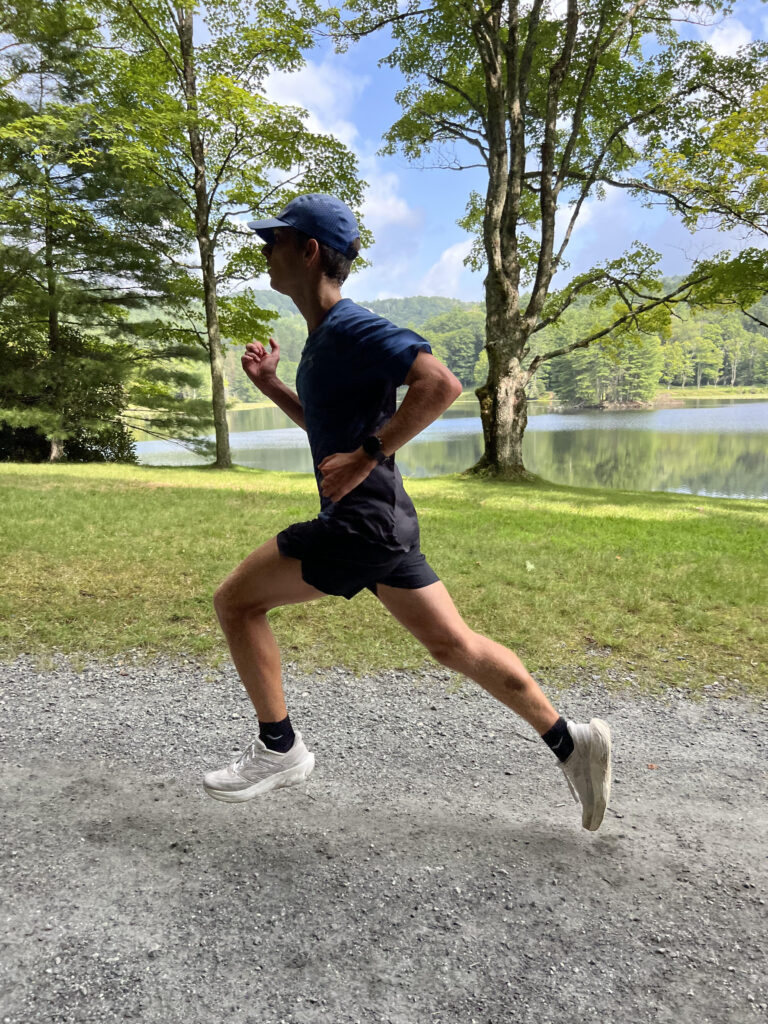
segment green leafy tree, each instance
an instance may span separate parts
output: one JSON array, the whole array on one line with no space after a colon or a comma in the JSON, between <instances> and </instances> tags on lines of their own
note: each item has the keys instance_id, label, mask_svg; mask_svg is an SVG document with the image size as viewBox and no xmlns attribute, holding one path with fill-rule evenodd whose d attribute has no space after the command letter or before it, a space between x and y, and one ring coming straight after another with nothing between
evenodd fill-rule
<instances>
[{"instance_id":1,"label":"green leafy tree","mask_svg":"<svg viewBox=\"0 0 768 1024\"><path fill-rule=\"evenodd\" d=\"M683 300L715 303L735 294L757 300L767 281L765 252L755 249L747 253L749 290L745 285L744 254L728 254L694 265L682 284L665 291L657 267L659 255L637 241L624 255L612 256L558 288L553 279L567 270L566 251L586 201L604 196L609 187L624 189L645 203L665 203L675 210L686 209L688 190L660 159L690 139L702 149L695 127L737 116L765 81L767 48L762 43L743 48L736 57L719 56L704 42L684 40L677 31L679 23L727 9L724 3L696 0L682 8L671 0L529 0L485 0L472 4L447 0L401 5L395 0L348 0L354 16L338 31L348 41L389 26L395 45L384 62L402 70L407 83L397 96L404 113L386 135L386 148L422 162L430 152L445 167L481 166L488 173L485 194L472 193L462 225L477 235L470 263L485 267L487 380L479 389L485 451L474 470L515 478L525 473L521 447L527 420L526 388L534 373L546 362L598 342L615 349L631 342L638 330L663 334L670 307ZM535 351L534 337L555 324L579 297L587 297L605 316L601 327L561 346ZM714 196L703 196L701 212L715 205Z\"/></svg>"},{"instance_id":2,"label":"green leafy tree","mask_svg":"<svg viewBox=\"0 0 768 1024\"><path fill-rule=\"evenodd\" d=\"M484 314L481 307L466 309L459 307L425 321L419 328L419 333L429 341L436 357L444 361L465 387L473 386L477 361L484 346Z\"/></svg>"},{"instance_id":3,"label":"green leafy tree","mask_svg":"<svg viewBox=\"0 0 768 1024\"><path fill-rule=\"evenodd\" d=\"M204 331L193 330L194 337L204 346L210 365L217 466L230 466L224 378L224 339L239 343L266 336L275 312L260 309L252 293L225 298L245 282L265 270L260 241L244 225L246 215L261 217L274 214L294 195L310 191L333 192L355 207L361 203L363 183L358 180L355 157L335 138L311 132L305 124L305 111L272 103L264 95L264 82L269 72L297 70L303 63L302 51L311 45L321 10L309 0L293 5L211 0L200 11L193 5L173 5L144 0L106 3L109 36L117 49L114 59L119 68L110 96L112 106L103 126L112 152L144 186L167 192L179 201L171 223L190 254L179 262L175 246L159 250L169 261L186 265L192 294L204 309ZM179 320L177 330L188 337L192 328Z\"/></svg>"},{"instance_id":4,"label":"green leafy tree","mask_svg":"<svg viewBox=\"0 0 768 1024\"><path fill-rule=\"evenodd\" d=\"M689 310L684 308L670 326L671 344L677 346L678 350L676 361L681 387L685 387L689 379L695 377L695 367L694 352L699 341L701 328Z\"/></svg>"},{"instance_id":5,"label":"green leafy tree","mask_svg":"<svg viewBox=\"0 0 768 1024\"><path fill-rule=\"evenodd\" d=\"M169 208L136 191L107 154L99 137L93 95L110 70L100 55L101 34L92 11L83 3L59 0L50 3L30 1L4 7L2 26L6 40L0 59L0 341L4 355L0 417L11 431L23 431L32 451L38 452L46 438L51 461L83 448L85 434L93 441L94 458L106 455L99 437L110 435L116 458L126 454L127 407L135 396L152 388L164 407L161 420L171 420L178 433L197 432L202 422L199 409L181 408L174 394L180 380L169 365L158 365L168 353L168 344L151 324L136 320L137 309L164 301L169 287L168 275L156 253L135 236L125 211L143 210L148 232L159 232ZM17 432L12 447L18 451L21 437Z\"/></svg>"},{"instance_id":6,"label":"green leafy tree","mask_svg":"<svg viewBox=\"0 0 768 1024\"><path fill-rule=\"evenodd\" d=\"M744 365L747 359L750 346L755 336L753 332L746 329L743 317L732 311L723 317L722 328L723 356L723 365L727 370L727 375L724 379L732 386L736 385L739 371Z\"/></svg>"},{"instance_id":7,"label":"green leafy tree","mask_svg":"<svg viewBox=\"0 0 768 1024\"><path fill-rule=\"evenodd\" d=\"M704 222L711 226L714 221L723 229L747 227L758 234L768 238L768 89L768 84L763 83L748 91L738 108L721 110L721 116L706 118L694 124L683 125L673 145L658 151L650 179L660 190L673 190L678 210L689 227L694 229Z\"/></svg>"},{"instance_id":8,"label":"green leafy tree","mask_svg":"<svg viewBox=\"0 0 768 1024\"><path fill-rule=\"evenodd\" d=\"M0 364L4 368L0 380L0 461L42 461L50 457L50 438L59 441L60 455L71 461L136 461L132 437L121 417L127 403L127 381L131 372L129 353L123 350L121 362L114 346L83 335L66 325L59 327L57 352L51 354L47 333L42 326L30 328L4 324L0 326Z\"/></svg>"},{"instance_id":9,"label":"green leafy tree","mask_svg":"<svg viewBox=\"0 0 768 1024\"><path fill-rule=\"evenodd\" d=\"M649 403L655 400L664 364L662 341L657 335L638 335L634 344L627 344L620 356L619 372L614 385L613 401L623 404L630 403Z\"/></svg>"},{"instance_id":10,"label":"green leafy tree","mask_svg":"<svg viewBox=\"0 0 768 1024\"><path fill-rule=\"evenodd\" d=\"M705 378L716 384L723 362L723 341L721 325L709 322L698 325L699 333L692 347L692 359L697 388L701 387L702 382Z\"/></svg>"},{"instance_id":11,"label":"green leafy tree","mask_svg":"<svg viewBox=\"0 0 768 1024\"><path fill-rule=\"evenodd\" d=\"M683 388L689 372L687 361L687 354L682 344L676 340L668 342L663 348L663 366L661 380L668 385L680 383Z\"/></svg>"},{"instance_id":12,"label":"green leafy tree","mask_svg":"<svg viewBox=\"0 0 768 1024\"><path fill-rule=\"evenodd\" d=\"M464 308L466 304L457 299L435 296L416 296L410 297L364 301L364 305L380 315L385 317L399 326L408 327L418 331L425 322L443 313Z\"/></svg>"}]
</instances>

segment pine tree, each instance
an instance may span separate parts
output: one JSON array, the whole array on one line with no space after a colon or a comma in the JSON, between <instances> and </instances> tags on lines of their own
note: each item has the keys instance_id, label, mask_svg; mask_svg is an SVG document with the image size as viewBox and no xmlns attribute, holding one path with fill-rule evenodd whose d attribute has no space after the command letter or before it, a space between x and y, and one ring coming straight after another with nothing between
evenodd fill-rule
<instances>
[{"instance_id":1,"label":"pine tree","mask_svg":"<svg viewBox=\"0 0 768 1024\"><path fill-rule=\"evenodd\" d=\"M154 426L172 421L182 433L199 433L204 422L199 409L181 404L175 396L179 385L191 375L162 360L177 356L195 357L196 351L177 345L161 319L139 320L135 312L148 305L161 306L173 292L173 281L154 251L137 238L123 212L141 208L151 230L162 233L169 206L149 203L105 149L93 97L109 70L97 47L102 38L97 21L86 5L68 0L14 4L4 10L4 29L10 40L3 52L0 117L0 346L4 355L0 417L6 425L7 451L18 451L22 430L32 452L41 448L31 431L47 438L49 459L58 460L68 450L122 458L130 455L126 414L128 404L151 391L161 413Z\"/></svg>"}]
</instances>

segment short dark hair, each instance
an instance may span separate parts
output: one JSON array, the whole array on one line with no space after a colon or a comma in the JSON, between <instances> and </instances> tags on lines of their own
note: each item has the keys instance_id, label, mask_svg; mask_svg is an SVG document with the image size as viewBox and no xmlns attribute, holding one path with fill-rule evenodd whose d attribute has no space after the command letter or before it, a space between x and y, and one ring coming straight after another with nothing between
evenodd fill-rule
<instances>
[{"instance_id":1,"label":"short dark hair","mask_svg":"<svg viewBox=\"0 0 768 1024\"><path fill-rule=\"evenodd\" d=\"M321 268L324 275L342 285L349 276L353 260L341 252L318 240ZM291 228L297 248L302 250L311 236ZM356 238L350 246L358 253L361 246L360 238Z\"/></svg>"}]
</instances>

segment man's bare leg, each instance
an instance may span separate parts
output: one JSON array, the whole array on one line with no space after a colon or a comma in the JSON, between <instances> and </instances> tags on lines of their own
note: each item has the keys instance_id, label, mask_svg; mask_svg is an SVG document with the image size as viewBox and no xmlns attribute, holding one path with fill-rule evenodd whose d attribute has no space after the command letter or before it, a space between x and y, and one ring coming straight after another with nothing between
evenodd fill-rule
<instances>
[{"instance_id":1,"label":"man's bare leg","mask_svg":"<svg viewBox=\"0 0 768 1024\"><path fill-rule=\"evenodd\" d=\"M394 617L419 640L440 663L472 679L520 716L542 736L557 722L559 715L514 652L470 629L462 619L444 585L438 582L425 587L413 590L377 585L377 596Z\"/></svg>"},{"instance_id":2,"label":"man's bare leg","mask_svg":"<svg viewBox=\"0 0 768 1024\"><path fill-rule=\"evenodd\" d=\"M267 793L272 790L304 781L314 769L314 757L304 744L300 733L294 733L287 714L282 684L279 650L266 618L267 612L274 607L316 599L325 595L302 581L300 561L280 555L274 538L248 556L224 581L215 593L214 604L234 662L256 711L259 721L259 735L234 762L223 768L206 773L203 783L206 793L215 799L228 802L242 802Z\"/></svg>"},{"instance_id":3,"label":"man's bare leg","mask_svg":"<svg viewBox=\"0 0 768 1024\"><path fill-rule=\"evenodd\" d=\"M283 692L279 649L266 618L267 611L278 606L305 602L327 596L301 579L301 561L281 555L274 537L250 554L223 582L214 594L214 606L237 670L261 722L278 722L285 718L287 711Z\"/></svg>"},{"instance_id":4,"label":"man's bare leg","mask_svg":"<svg viewBox=\"0 0 768 1024\"><path fill-rule=\"evenodd\" d=\"M443 584L437 582L424 588L409 590L377 585L377 595L385 606L430 652L438 661L472 679L529 723L546 740L560 760L573 796L582 806L582 826L594 832L602 822L610 794L611 776L611 739L609 725L594 717L589 724L566 723L552 706L538 685L512 651L471 630L460 616Z\"/></svg>"}]
</instances>

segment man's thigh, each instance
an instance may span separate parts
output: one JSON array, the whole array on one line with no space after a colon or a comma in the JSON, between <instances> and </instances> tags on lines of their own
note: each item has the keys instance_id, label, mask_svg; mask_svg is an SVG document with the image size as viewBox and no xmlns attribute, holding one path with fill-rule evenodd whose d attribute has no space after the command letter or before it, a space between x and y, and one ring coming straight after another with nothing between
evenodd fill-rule
<instances>
[{"instance_id":1,"label":"man's thigh","mask_svg":"<svg viewBox=\"0 0 768 1024\"><path fill-rule=\"evenodd\" d=\"M377 584L376 595L389 612L424 645L431 649L450 639L458 639L471 633L455 606L444 584L439 581L421 588L407 589Z\"/></svg>"},{"instance_id":2,"label":"man's thigh","mask_svg":"<svg viewBox=\"0 0 768 1024\"><path fill-rule=\"evenodd\" d=\"M302 568L300 560L282 555L278 549L276 538L272 538L249 555L227 576L216 592L216 602L224 605L229 609L257 609L264 612L282 605L307 602L327 595L306 583L302 577Z\"/></svg>"}]
</instances>

